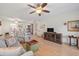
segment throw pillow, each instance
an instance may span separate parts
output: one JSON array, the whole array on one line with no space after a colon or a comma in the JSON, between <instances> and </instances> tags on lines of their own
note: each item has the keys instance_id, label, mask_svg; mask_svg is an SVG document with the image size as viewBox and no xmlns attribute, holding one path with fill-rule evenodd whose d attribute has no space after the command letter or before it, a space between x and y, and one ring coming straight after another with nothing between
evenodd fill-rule
<instances>
[{"instance_id":1,"label":"throw pillow","mask_svg":"<svg viewBox=\"0 0 79 59\"><path fill-rule=\"evenodd\" d=\"M6 44L7 42L8 47L15 47L20 46L20 44L16 39L12 37L13 38L6 39Z\"/></svg>"}]
</instances>

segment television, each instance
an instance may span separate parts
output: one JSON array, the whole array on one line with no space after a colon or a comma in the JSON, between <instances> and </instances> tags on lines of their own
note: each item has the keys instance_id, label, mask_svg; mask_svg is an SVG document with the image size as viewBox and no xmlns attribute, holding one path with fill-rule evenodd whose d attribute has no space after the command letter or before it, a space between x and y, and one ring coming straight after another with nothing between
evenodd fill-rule
<instances>
[{"instance_id":1,"label":"television","mask_svg":"<svg viewBox=\"0 0 79 59\"><path fill-rule=\"evenodd\" d=\"M54 28L47 28L47 32L54 32Z\"/></svg>"}]
</instances>

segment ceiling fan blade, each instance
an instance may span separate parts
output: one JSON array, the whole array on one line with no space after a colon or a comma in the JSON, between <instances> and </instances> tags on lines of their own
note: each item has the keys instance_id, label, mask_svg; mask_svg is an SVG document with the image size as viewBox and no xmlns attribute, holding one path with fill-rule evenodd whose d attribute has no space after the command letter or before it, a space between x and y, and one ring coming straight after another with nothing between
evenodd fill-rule
<instances>
[{"instance_id":1,"label":"ceiling fan blade","mask_svg":"<svg viewBox=\"0 0 79 59\"><path fill-rule=\"evenodd\" d=\"M47 10L43 10L43 12L49 13L51 12Z\"/></svg>"},{"instance_id":2,"label":"ceiling fan blade","mask_svg":"<svg viewBox=\"0 0 79 59\"><path fill-rule=\"evenodd\" d=\"M40 7L40 3L35 4L38 6L36 7Z\"/></svg>"},{"instance_id":3,"label":"ceiling fan blade","mask_svg":"<svg viewBox=\"0 0 79 59\"><path fill-rule=\"evenodd\" d=\"M41 16L40 12L38 15Z\"/></svg>"},{"instance_id":4,"label":"ceiling fan blade","mask_svg":"<svg viewBox=\"0 0 79 59\"><path fill-rule=\"evenodd\" d=\"M30 14L35 13L35 11L31 11L33 12L30 12Z\"/></svg>"},{"instance_id":5,"label":"ceiling fan blade","mask_svg":"<svg viewBox=\"0 0 79 59\"><path fill-rule=\"evenodd\" d=\"M46 3L44 3L40 6L43 8L48 4Z\"/></svg>"},{"instance_id":6,"label":"ceiling fan blade","mask_svg":"<svg viewBox=\"0 0 79 59\"><path fill-rule=\"evenodd\" d=\"M36 7L29 4L27 5L35 9Z\"/></svg>"}]
</instances>

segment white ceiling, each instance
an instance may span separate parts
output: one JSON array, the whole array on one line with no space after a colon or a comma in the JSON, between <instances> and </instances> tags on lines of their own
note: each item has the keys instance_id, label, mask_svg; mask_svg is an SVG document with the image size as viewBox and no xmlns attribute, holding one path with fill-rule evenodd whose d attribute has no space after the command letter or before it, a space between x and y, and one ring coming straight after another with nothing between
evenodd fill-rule
<instances>
[{"instance_id":1,"label":"white ceiling","mask_svg":"<svg viewBox=\"0 0 79 59\"><path fill-rule=\"evenodd\" d=\"M28 7L27 4L28 3L0 3L0 16L4 16L5 18L5 16L12 17L16 17L27 20L31 19L29 20L34 19L48 19L54 17L52 18L63 16L71 15L71 14L75 15L79 15L79 4L77 3L49 3L46 8L51 11L50 12L49 14L45 13L41 14L43 15L39 17L37 14L30 14L28 13L32 11L32 8ZM33 4L32 3L32 5L33 5Z\"/></svg>"}]
</instances>

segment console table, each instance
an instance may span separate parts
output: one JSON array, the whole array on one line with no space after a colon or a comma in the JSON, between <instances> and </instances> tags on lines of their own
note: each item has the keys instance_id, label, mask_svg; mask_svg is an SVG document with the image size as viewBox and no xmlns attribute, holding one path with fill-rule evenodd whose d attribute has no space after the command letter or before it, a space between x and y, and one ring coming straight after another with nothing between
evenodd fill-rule
<instances>
[{"instance_id":1,"label":"console table","mask_svg":"<svg viewBox=\"0 0 79 59\"><path fill-rule=\"evenodd\" d=\"M44 39L47 40L57 43L61 44L62 42L61 37L62 37L61 33L51 32L44 32Z\"/></svg>"},{"instance_id":2,"label":"console table","mask_svg":"<svg viewBox=\"0 0 79 59\"><path fill-rule=\"evenodd\" d=\"M75 39L76 39L76 45L78 49L79 47L79 37L71 35L71 37L69 34L68 38L69 36L69 44L71 47L72 43L71 45L72 41L71 43L72 38Z\"/></svg>"}]
</instances>

